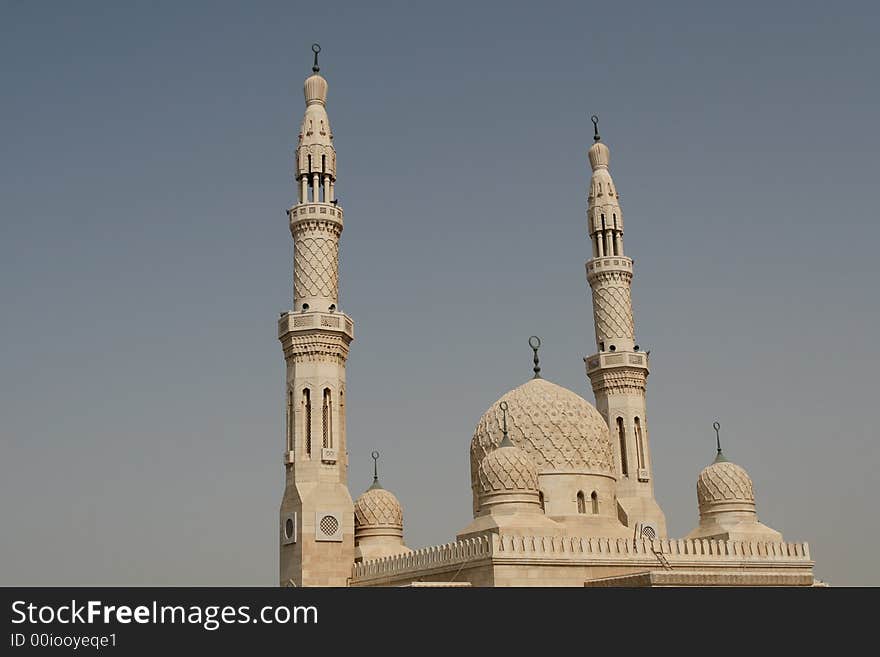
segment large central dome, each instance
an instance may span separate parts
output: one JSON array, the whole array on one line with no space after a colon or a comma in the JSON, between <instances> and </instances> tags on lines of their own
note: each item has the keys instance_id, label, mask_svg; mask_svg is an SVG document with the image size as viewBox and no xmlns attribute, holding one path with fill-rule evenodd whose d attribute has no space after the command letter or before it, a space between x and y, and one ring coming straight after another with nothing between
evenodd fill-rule
<instances>
[{"instance_id":1,"label":"large central dome","mask_svg":"<svg viewBox=\"0 0 880 657\"><path fill-rule=\"evenodd\" d=\"M471 443L470 456L472 481L476 486L479 464L483 457L498 446L502 439L500 402L504 401L508 403L507 422L509 439L530 457L540 474L545 473L599 474L615 477L613 450L606 422L599 412L587 401L573 392L541 378L535 378L505 394L487 410L478 423Z\"/></svg>"}]
</instances>

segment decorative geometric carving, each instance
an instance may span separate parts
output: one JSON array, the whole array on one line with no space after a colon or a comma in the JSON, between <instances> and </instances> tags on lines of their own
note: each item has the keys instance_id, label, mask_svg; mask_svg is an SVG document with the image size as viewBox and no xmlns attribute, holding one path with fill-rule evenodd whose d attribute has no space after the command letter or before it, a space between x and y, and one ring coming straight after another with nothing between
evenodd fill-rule
<instances>
[{"instance_id":1,"label":"decorative geometric carving","mask_svg":"<svg viewBox=\"0 0 880 657\"><path fill-rule=\"evenodd\" d=\"M605 285L593 287L593 304L596 336L597 342L606 342L611 339L620 338L632 340L634 336L634 325L629 284L623 285Z\"/></svg>"},{"instance_id":2,"label":"decorative geometric carving","mask_svg":"<svg viewBox=\"0 0 880 657\"><path fill-rule=\"evenodd\" d=\"M343 541L343 527L341 523L342 518L340 514L336 512L322 512L318 511L315 515L315 540L322 542L339 542Z\"/></svg>"},{"instance_id":3,"label":"decorative geometric carving","mask_svg":"<svg viewBox=\"0 0 880 657\"><path fill-rule=\"evenodd\" d=\"M514 491L538 491L538 475L536 467L529 457L520 448L510 446L498 448L488 453L480 462L478 469L479 492L483 495L497 492Z\"/></svg>"},{"instance_id":4,"label":"decorative geometric carving","mask_svg":"<svg viewBox=\"0 0 880 657\"><path fill-rule=\"evenodd\" d=\"M606 370L597 370L590 372L590 376L593 390L595 395L633 394L645 396L646 380L647 374L645 370L631 368L624 366L623 367Z\"/></svg>"},{"instance_id":5,"label":"decorative geometric carving","mask_svg":"<svg viewBox=\"0 0 880 657\"><path fill-rule=\"evenodd\" d=\"M322 518L320 524L320 528L322 533L326 535L332 535L337 532L339 528L339 524L337 519L333 516L327 515Z\"/></svg>"},{"instance_id":6,"label":"decorative geometric carving","mask_svg":"<svg viewBox=\"0 0 880 657\"><path fill-rule=\"evenodd\" d=\"M754 504L755 500L752 481L744 469L735 463L721 461L710 465L703 469L698 478L697 485L698 503L701 511L705 508L717 503L728 502L744 502Z\"/></svg>"},{"instance_id":7,"label":"decorative geometric carving","mask_svg":"<svg viewBox=\"0 0 880 657\"><path fill-rule=\"evenodd\" d=\"M382 488L372 488L363 493L356 501L354 506L355 522L355 528L378 527L392 527L402 529L403 525L403 513L400 503L394 494Z\"/></svg>"},{"instance_id":8,"label":"decorative geometric carving","mask_svg":"<svg viewBox=\"0 0 880 657\"><path fill-rule=\"evenodd\" d=\"M507 425L510 440L532 460L538 473L551 472L594 473L615 476L613 450L605 420L593 406L575 393L543 379L533 379L507 393L487 410L478 423L471 442L470 457L472 486L476 489L479 484L478 468L484 457L495 449L502 439L501 418L498 402L505 400L508 404Z\"/></svg>"},{"instance_id":9,"label":"decorative geometric carving","mask_svg":"<svg viewBox=\"0 0 880 657\"><path fill-rule=\"evenodd\" d=\"M336 300L338 291L338 239L331 235L317 235L298 232L295 241L294 270L294 291L296 300L313 297L321 297Z\"/></svg>"},{"instance_id":10,"label":"decorative geometric carving","mask_svg":"<svg viewBox=\"0 0 880 657\"><path fill-rule=\"evenodd\" d=\"M288 333L282 340L282 345L286 359L292 359L294 363L313 362L328 362L343 365L346 361L349 349L350 338L346 335L342 335L334 333L326 333L318 330L304 332Z\"/></svg>"}]
</instances>

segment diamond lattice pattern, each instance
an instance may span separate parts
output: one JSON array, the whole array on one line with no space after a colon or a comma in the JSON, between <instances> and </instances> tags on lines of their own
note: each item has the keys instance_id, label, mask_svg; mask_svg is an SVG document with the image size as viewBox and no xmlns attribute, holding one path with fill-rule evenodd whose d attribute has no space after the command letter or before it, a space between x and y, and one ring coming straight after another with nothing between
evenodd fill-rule
<instances>
[{"instance_id":1,"label":"diamond lattice pattern","mask_svg":"<svg viewBox=\"0 0 880 657\"><path fill-rule=\"evenodd\" d=\"M529 456L539 473L550 472L598 473L615 476L613 450L605 420L591 404L573 392L543 379L533 379L504 395L500 400L508 403L507 424L511 441ZM472 485L479 486L477 470L483 457L500 443L502 438L501 413L497 402L480 419L471 443L471 463Z\"/></svg>"},{"instance_id":2,"label":"diamond lattice pattern","mask_svg":"<svg viewBox=\"0 0 880 657\"><path fill-rule=\"evenodd\" d=\"M501 447L489 453L482 460L478 470L478 474L481 492L487 493L518 490L538 491L537 471L534 465L523 451L515 447Z\"/></svg>"},{"instance_id":3,"label":"diamond lattice pattern","mask_svg":"<svg viewBox=\"0 0 880 657\"><path fill-rule=\"evenodd\" d=\"M370 489L360 496L357 500L354 507L356 525L361 527L372 526L386 526L403 527L403 517L401 505L395 496L389 491L382 489Z\"/></svg>"},{"instance_id":4,"label":"diamond lattice pattern","mask_svg":"<svg viewBox=\"0 0 880 657\"><path fill-rule=\"evenodd\" d=\"M743 468L733 463L727 462L719 462L709 466L702 471L697 483L698 504L702 506L718 502L735 501L754 502L753 484L749 476Z\"/></svg>"},{"instance_id":5,"label":"diamond lattice pattern","mask_svg":"<svg viewBox=\"0 0 880 657\"><path fill-rule=\"evenodd\" d=\"M294 286L297 299L312 297L337 298L338 284L338 255L337 240L331 237L309 236L298 237L295 243L294 272Z\"/></svg>"},{"instance_id":6,"label":"diamond lattice pattern","mask_svg":"<svg viewBox=\"0 0 880 657\"><path fill-rule=\"evenodd\" d=\"M593 293L593 301L597 340L601 342L611 338L625 338L632 339L634 335L634 327L629 288L624 286L609 286L595 289Z\"/></svg>"}]
</instances>

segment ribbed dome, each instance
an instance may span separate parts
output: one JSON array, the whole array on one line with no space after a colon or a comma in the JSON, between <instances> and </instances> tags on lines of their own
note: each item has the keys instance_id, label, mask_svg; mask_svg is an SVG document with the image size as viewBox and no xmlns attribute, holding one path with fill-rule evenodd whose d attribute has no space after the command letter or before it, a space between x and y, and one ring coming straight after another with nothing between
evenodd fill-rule
<instances>
[{"instance_id":1,"label":"ribbed dome","mask_svg":"<svg viewBox=\"0 0 880 657\"><path fill-rule=\"evenodd\" d=\"M538 476L536 467L527 455L519 448L512 446L507 446L495 449L487 454L480 462L478 469L479 490L481 495L513 491L538 491Z\"/></svg>"},{"instance_id":2,"label":"ribbed dome","mask_svg":"<svg viewBox=\"0 0 880 657\"><path fill-rule=\"evenodd\" d=\"M502 437L500 402L508 403L507 420L509 439L533 462L538 473L552 472L557 473L596 474L615 476L613 450L606 421L591 404L573 392L541 378L535 378L505 394L487 410L478 423L471 443L470 454L472 484L474 488L480 487L478 469L483 458L500 444Z\"/></svg>"},{"instance_id":3,"label":"ribbed dome","mask_svg":"<svg viewBox=\"0 0 880 657\"><path fill-rule=\"evenodd\" d=\"M355 528L391 527L398 529L403 529L403 514L401 505L394 494L380 487L368 489L356 500L354 506Z\"/></svg>"},{"instance_id":4,"label":"ribbed dome","mask_svg":"<svg viewBox=\"0 0 880 657\"><path fill-rule=\"evenodd\" d=\"M746 471L738 465L727 461L716 461L703 469L698 478L697 485L698 504L701 512L719 504L738 502L753 505L755 501L752 482Z\"/></svg>"},{"instance_id":5,"label":"ribbed dome","mask_svg":"<svg viewBox=\"0 0 880 657\"><path fill-rule=\"evenodd\" d=\"M604 144L600 142L596 142L591 147L588 152L591 167L594 171L599 167L608 167L610 160L610 152L608 147Z\"/></svg>"},{"instance_id":6,"label":"ribbed dome","mask_svg":"<svg viewBox=\"0 0 880 657\"><path fill-rule=\"evenodd\" d=\"M320 74L314 74L306 79L304 83L304 92L305 100L307 105L313 102L318 102L325 104L326 102L328 86L327 82Z\"/></svg>"}]
</instances>

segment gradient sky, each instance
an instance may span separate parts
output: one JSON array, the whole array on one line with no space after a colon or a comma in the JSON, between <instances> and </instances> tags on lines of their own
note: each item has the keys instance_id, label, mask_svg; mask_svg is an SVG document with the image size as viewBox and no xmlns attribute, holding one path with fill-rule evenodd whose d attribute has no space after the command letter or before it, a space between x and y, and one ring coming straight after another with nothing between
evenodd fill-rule
<instances>
[{"instance_id":1,"label":"gradient sky","mask_svg":"<svg viewBox=\"0 0 880 657\"><path fill-rule=\"evenodd\" d=\"M635 259L634 300L638 342L653 353L647 405L657 494L673 536L684 536L697 522L695 477L714 456L713 420L720 420L726 456L747 469L755 483L759 517L790 540L809 541L819 577L835 585L879 584L877 487L880 469L877 422L880 306L877 209L880 25L878 3L296 2L0 2L0 506L0 585L274 585L277 581L277 515L283 486L284 365L275 320L292 302L292 243L283 211L296 198L291 173L312 41L320 41L339 166L338 194L346 211L340 305L357 323L348 369L349 486L355 497L371 483L371 449L381 451L381 479L404 503L407 544L417 547L449 541L470 519L468 444L482 411L532 374L528 335L541 335L543 375L593 401L581 358L595 349L584 262L591 252L584 225L592 113L597 113L626 218L626 253Z\"/></svg>"}]
</instances>

